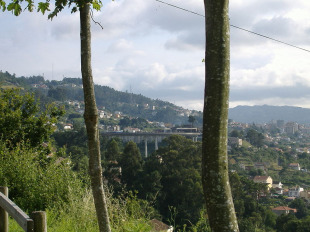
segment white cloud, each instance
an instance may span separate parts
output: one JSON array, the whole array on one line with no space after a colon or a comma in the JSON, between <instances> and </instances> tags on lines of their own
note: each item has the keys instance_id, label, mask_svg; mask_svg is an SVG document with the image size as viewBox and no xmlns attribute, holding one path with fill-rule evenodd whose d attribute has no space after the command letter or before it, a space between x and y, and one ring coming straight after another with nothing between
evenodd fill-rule
<instances>
[{"instance_id":1,"label":"white cloud","mask_svg":"<svg viewBox=\"0 0 310 232\"><path fill-rule=\"evenodd\" d=\"M155 1L133 0L105 1L101 12L94 12L94 19L103 25L104 30L92 23L92 38L94 79L96 83L110 86L119 90L130 90L130 85L134 93L140 93L153 98L158 98L171 101L188 108L202 109L204 82L204 65L201 61L204 56L204 18ZM235 28L231 27L231 104L279 104L306 105L310 83L309 77L310 69L309 53L277 43ZM78 13L72 15L68 9L58 15L53 21L48 21L46 16L34 13L23 13L18 18L6 12L0 14L0 26L2 30L0 37L0 69L25 76L44 73L47 78L61 79L63 76L74 77L80 76L79 19ZM230 18L231 24L273 37L280 40L310 49L310 2L306 0L288 0L258 1L235 0L230 2ZM204 15L203 1L191 0L182 2L178 0L168 0L166 2Z\"/></svg>"},{"instance_id":2,"label":"white cloud","mask_svg":"<svg viewBox=\"0 0 310 232\"><path fill-rule=\"evenodd\" d=\"M111 53L116 52L125 52L132 49L133 48L132 43L128 41L125 39L119 39L119 40L113 43L108 47L107 52Z\"/></svg>"}]
</instances>

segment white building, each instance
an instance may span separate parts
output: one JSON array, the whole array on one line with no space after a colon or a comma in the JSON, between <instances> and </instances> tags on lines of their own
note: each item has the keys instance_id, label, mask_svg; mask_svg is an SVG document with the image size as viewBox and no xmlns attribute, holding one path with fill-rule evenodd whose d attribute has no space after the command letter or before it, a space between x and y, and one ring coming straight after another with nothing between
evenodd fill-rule
<instances>
[{"instance_id":1,"label":"white building","mask_svg":"<svg viewBox=\"0 0 310 232\"><path fill-rule=\"evenodd\" d=\"M294 188L290 188L288 192L288 196L291 197L300 197L300 193L305 190L299 186L295 186Z\"/></svg>"}]
</instances>

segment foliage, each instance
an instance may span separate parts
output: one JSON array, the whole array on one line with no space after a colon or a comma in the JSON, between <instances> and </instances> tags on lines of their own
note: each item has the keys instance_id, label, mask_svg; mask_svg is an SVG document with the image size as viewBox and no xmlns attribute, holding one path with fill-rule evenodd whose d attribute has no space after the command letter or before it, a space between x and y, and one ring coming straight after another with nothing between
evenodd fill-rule
<instances>
[{"instance_id":1,"label":"foliage","mask_svg":"<svg viewBox=\"0 0 310 232\"><path fill-rule=\"evenodd\" d=\"M53 232L94 232L98 231L97 220L91 192L80 187L79 194L70 193L69 200L67 203L62 204L62 207L50 207L46 210L47 214L47 223L48 231ZM130 193L124 193L117 197L113 197L111 192L107 191L108 193L107 199L109 207L109 211L111 216L111 226L113 232L137 231L144 232L151 232L152 230L148 220L158 216L152 207L145 201L140 200ZM19 232L23 231L17 224L15 221L11 220L9 226L10 231Z\"/></svg>"},{"instance_id":2,"label":"foliage","mask_svg":"<svg viewBox=\"0 0 310 232\"><path fill-rule=\"evenodd\" d=\"M232 130L229 135L231 136L229 137L234 137L243 138L243 131L236 130Z\"/></svg>"},{"instance_id":3,"label":"foliage","mask_svg":"<svg viewBox=\"0 0 310 232\"><path fill-rule=\"evenodd\" d=\"M259 147L262 147L263 143L264 136L263 135L263 134L258 132L254 129L250 129L247 131L246 138L252 145Z\"/></svg>"},{"instance_id":4,"label":"foliage","mask_svg":"<svg viewBox=\"0 0 310 232\"><path fill-rule=\"evenodd\" d=\"M143 129L148 126L149 126L149 123L145 119L138 117L139 118L134 118L130 119L130 118L126 116L127 117L122 118L119 123L119 124L123 130L126 126L127 127L131 126L132 127Z\"/></svg>"},{"instance_id":5,"label":"foliage","mask_svg":"<svg viewBox=\"0 0 310 232\"><path fill-rule=\"evenodd\" d=\"M39 108L38 103L36 103L33 95L27 93L23 96L19 89L8 89L0 92L0 139L7 142L10 146L14 146L23 141L29 141L29 144L33 147L38 146L45 142L49 141L50 136L55 129L55 124L57 121L64 113L63 109L55 106L50 106L46 111L39 113Z\"/></svg>"},{"instance_id":6,"label":"foliage","mask_svg":"<svg viewBox=\"0 0 310 232\"><path fill-rule=\"evenodd\" d=\"M123 153L120 160L120 164L122 172L122 182L127 186L129 190L135 190L135 187L137 183L137 180L142 171L142 162L141 155L139 149L135 143L131 141L126 144L126 145Z\"/></svg>"},{"instance_id":7,"label":"foliage","mask_svg":"<svg viewBox=\"0 0 310 232\"><path fill-rule=\"evenodd\" d=\"M194 124L196 121L197 121L195 117L192 115L191 114L188 118L188 122L191 123L192 128Z\"/></svg>"},{"instance_id":8,"label":"foliage","mask_svg":"<svg viewBox=\"0 0 310 232\"><path fill-rule=\"evenodd\" d=\"M304 218L310 215L309 207L309 203L305 200L300 198L298 198L289 203L289 207L291 208L295 208L297 209L297 213L294 215L299 219Z\"/></svg>"},{"instance_id":9,"label":"foliage","mask_svg":"<svg viewBox=\"0 0 310 232\"><path fill-rule=\"evenodd\" d=\"M121 141L114 138L112 138L112 139L108 141L105 151L105 160L110 161L120 161L121 155L121 150L120 152L121 146Z\"/></svg>"},{"instance_id":10,"label":"foliage","mask_svg":"<svg viewBox=\"0 0 310 232\"><path fill-rule=\"evenodd\" d=\"M274 229L276 224L276 215L271 211L270 207L266 207L260 204L260 194L265 195L266 191L266 186L262 184L256 183L243 176L240 177L236 172L230 174L230 181L233 199L234 200L235 210L237 215L240 232L255 231L258 227L265 231L268 231L268 229Z\"/></svg>"},{"instance_id":11,"label":"foliage","mask_svg":"<svg viewBox=\"0 0 310 232\"><path fill-rule=\"evenodd\" d=\"M40 148L32 148L28 143L21 143L13 148L8 148L4 142L0 142L0 186L8 186L10 197L16 204L30 212L37 210L43 210L54 205L59 202L68 202L70 191L81 188L81 183L76 177L75 173L71 170L69 158L64 160L55 155L53 156L46 156L45 151Z\"/></svg>"},{"instance_id":12,"label":"foliage","mask_svg":"<svg viewBox=\"0 0 310 232\"><path fill-rule=\"evenodd\" d=\"M171 214L171 207L175 209L175 222L179 227L185 224L189 225L197 223L200 217L200 212L203 207L203 200L200 171L201 159L201 148L200 143L196 143L182 136L170 136L169 138L165 139L162 146L146 160L143 169L143 174L141 175L140 182L139 195L153 202L167 222Z\"/></svg>"}]
</instances>

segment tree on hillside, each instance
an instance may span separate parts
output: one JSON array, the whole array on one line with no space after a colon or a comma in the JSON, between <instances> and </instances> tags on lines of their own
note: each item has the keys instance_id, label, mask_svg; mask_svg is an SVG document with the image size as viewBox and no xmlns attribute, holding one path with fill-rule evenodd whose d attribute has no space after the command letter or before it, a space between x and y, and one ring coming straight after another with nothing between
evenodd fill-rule
<instances>
[{"instance_id":1,"label":"tree on hillside","mask_svg":"<svg viewBox=\"0 0 310 232\"><path fill-rule=\"evenodd\" d=\"M175 216L175 223L182 225L186 224L190 227L190 222L195 224L199 218L200 212L202 210L203 202L203 198L200 172L201 168L201 161L200 157L201 151L201 146L189 139L182 136L172 135L163 141L163 146L154 154L161 159L160 169L159 169L161 177L160 181L162 186L158 200L160 204L160 212L167 217L171 213L170 211L171 207L175 208L177 212Z\"/></svg>"},{"instance_id":2,"label":"tree on hillside","mask_svg":"<svg viewBox=\"0 0 310 232\"><path fill-rule=\"evenodd\" d=\"M121 154L119 146L119 142L117 141L113 138L114 139L109 140L106 147L105 156L106 161L118 161L120 160L120 156Z\"/></svg>"},{"instance_id":3,"label":"tree on hillside","mask_svg":"<svg viewBox=\"0 0 310 232\"><path fill-rule=\"evenodd\" d=\"M262 147L263 145L264 135L261 133L260 133L253 129L251 129L247 132L246 136L247 140L253 145L258 147Z\"/></svg>"},{"instance_id":4,"label":"tree on hillside","mask_svg":"<svg viewBox=\"0 0 310 232\"><path fill-rule=\"evenodd\" d=\"M36 103L33 95L27 93L23 95L19 89L11 89L9 90L1 90L0 95L0 140L4 141L12 147L23 141L27 141L32 147L42 146L43 142L48 142L52 133L55 129L54 125L64 113L64 110L55 106L50 105L47 110L40 114L40 110L39 103Z\"/></svg>"},{"instance_id":5,"label":"tree on hillside","mask_svg":"<svg viewBox=\"0 0 310 232\"><path fill-rule=\"evenodd\" d=\"M227 144L227 135L229 92L230 44L229 25L228 0L222 0L216 1L208 0L204 0L205 14L205 30L206 40L205 63L205 89L203 119L202 172L202 179L205 198L210 224L212 231L239 231L228 177Z\"/></svg>"},{"instance_id":6,"label":"tree on hillside","mask_svg":"<svg viewBox=\"0 0 310 232\"><path fill-rule=\"evenodd\" d=\"M190 115L188 118L188 122L191 123L192 128L195 127L193 126L196 121L196 118L194 116Z\"/></svg>"},{"instance_id":7,"label":"tree on hillside","mask_svg":"<svg viewBox=\"0 0 310 232\"><path fill-rule=\"evenodd\" d=\"M107 232L111 231L108 214L105 194L103 186L102 169L101 164L100 145L98 125L98 111L96 105L91 64L91 44L90 15L90 9L91 5L96 10L100 10L102 4L100 0L79 1L75 0L66 1L60 0L56 0L54 10L48 15L48 19L52 19L56 16L67 6L72 6L73 4L72 12L80 11L80 30L81 52L81 67L85 106L85 111L84 115L88 138L89 158L89 171L91 179L91 183L99 227L100 231ZM0 0L0 9L11 11L17 16L21 13L22 9L21 4L23 0L18 1L12 0L6 7L6 3L2 0ZM50 1L46 0L45 2L39 2L37 8L40 11L44 14L45 12L50 10ZM33 11L34 7L34 0L26 0L26 9L29 11Z\"/></svg>"},{"instance_id":8,"label":"tree on hillside","mask_svg":"<svg viewBox=\"0 0 310 232\"><path fill-rule=\"evenodd\" d=\"M231 130L230 137L233 137L242 138L243 134L242 136L243 132L242 131L234 130L232 132Z\"/></svg>"},{"instance_id":9,"label":"tree on hillside","mask_svg":"<svg viewBox=\"0 0 310 232\"><path fill-rule=\"evenodd\" d=\"M142 160L139 148L137 146L133 141L131 141L126 144L124 151L120 160L120 165L122 169L122 181L127 185L128 189L133 190L135 190L135 184L139 175L142 171Z\"/></svg>"}]
</instances>

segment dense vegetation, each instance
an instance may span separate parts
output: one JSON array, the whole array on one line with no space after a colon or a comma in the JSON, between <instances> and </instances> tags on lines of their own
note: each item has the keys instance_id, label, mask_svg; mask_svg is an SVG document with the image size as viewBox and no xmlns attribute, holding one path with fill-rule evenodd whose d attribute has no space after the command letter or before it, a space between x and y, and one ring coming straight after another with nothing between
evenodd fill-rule
<instances>
[{"instance_id":1,"label":"dense vegetation","mask_svg":"<svg viewBox=\"0 0 310 232\"><path fill-rule=\"evenodd\" d=\"M15 90L2 90L0 97L0 110L2 114L1 120L0 137L0 186L8 186L10 198L25 211L29 213L36 210L46 210L48 213L48 219L49 231L97 231L98 226L96 220L92 197L89 191L89 181L84 168L79 171L72 170L71 158L66 155L65 148L55 148L51 135L56 127L48 127L54 121L55 111L50 111L50 113L36 111L38 104L34 100L33 95L20 95L19 91ZM141 231L150 231L151 227L148 220L156 216L155 210L145 201L137 199L135 195L124 192L113 198L111 191L109 198L109 207L113 231L122 231L126 230ZM16 231L20 230L13 221L11 227L11 231ZM10 134L6 133L9 129L13 131ZM24 127L22 121L26 121ZM12 133L16 130L20 133ZM38 142L38 138L43 140ZM58 116L59 111L56 112Z\"/></svg>"}]
</instances>

